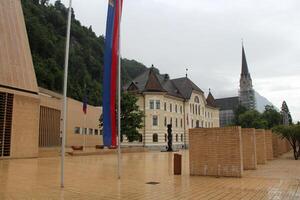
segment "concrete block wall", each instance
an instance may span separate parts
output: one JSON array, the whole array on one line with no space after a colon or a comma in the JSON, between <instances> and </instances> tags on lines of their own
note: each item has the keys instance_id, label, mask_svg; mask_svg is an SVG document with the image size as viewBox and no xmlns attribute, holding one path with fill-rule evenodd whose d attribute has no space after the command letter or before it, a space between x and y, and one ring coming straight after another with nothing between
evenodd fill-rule
<instances>
[{"instance_id":1,"label":"concrete block wall","mask_svg":"<svg viewBox=\"0 0 300 200\"><path fill-rule=\"evenodd\" d=\"M273 151L272 136L272 131L270 130L265 130L265 140L266 146L267 160L272 160L274 159L273 155Z\"/></svg>"},{"instance_id":2,"label":"concrete block wall","mask_svg":"<svg viewBox=\"0 0 300 200\"><path fill-rule=\"evenodd\" d=\"M242 148L241 127L226 127L224 128L197 128L189 130L189 142L190 146L189 150L190 154L190 174L193 175L224 176L233 177L241 177L243 172L243 153Z\"/></svg>"},{"instance_id":3,"label":"concrete block wall","mask_svg":"<svg viewBox=\"0 0 300 200\"><path fill-rule=\"evenodd\" d=\"M243 166L244 170L253 170L257 168L256 148L256 144L255 129L253 128L242 128L241 131L242 140L243 156Z\"/></svg>"},{"instance_id":4,"label":"concrete block wall","mask_svg":"<svg viewBox=\"0 0 300 200\"><path fill-rule=\"evenodd\" d=\"M265 134L265 130L263 129L257 129L255 130L256 138L256 150L257 160L257 164L266 164L267 158L266 145Z\"/></svg>"}]
</instances>

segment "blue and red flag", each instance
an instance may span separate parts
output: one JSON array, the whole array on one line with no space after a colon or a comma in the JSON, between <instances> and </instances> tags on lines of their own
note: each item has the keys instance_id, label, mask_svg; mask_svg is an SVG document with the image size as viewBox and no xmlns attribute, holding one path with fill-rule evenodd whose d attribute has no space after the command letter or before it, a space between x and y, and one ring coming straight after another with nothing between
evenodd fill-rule
<instances>
[{"instance_id":1,"label":"blue and red flag","mask_svg":"<svg viewBox=\"0 0 300 200\"><path fill-rule=\"evenodd\" d=\"M116 138L117 134L116 121L116 94L117 72L117 68L119 60L119 24L119 20L121 13L120 2L122 6L122 0L109 0L106 27L105 43L104 58L104 66L103 89L103 138L104 146L112 147L116 147Z\"/></svg>"}]
</instances>

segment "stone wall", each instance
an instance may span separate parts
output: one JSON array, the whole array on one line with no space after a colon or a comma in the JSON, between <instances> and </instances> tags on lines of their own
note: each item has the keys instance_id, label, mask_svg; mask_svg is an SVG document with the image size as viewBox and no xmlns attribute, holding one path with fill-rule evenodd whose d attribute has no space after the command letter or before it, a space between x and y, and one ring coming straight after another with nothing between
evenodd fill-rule
<instances>
[{"instance_id":1,"label":"stone wall","mask_svg":"<svg viewBox=\"0 0 300 200\"><path fill-rule=\"evenodd\" d=\"M244 170L252 169L256 169L257 168L256 149L256 144L255 129L253 128L242 128L241 133L242 138L243 156L243 164Z\"/></svg>"},{"instance_id":2,"label":"stone wall","mask_svg":"<svg viewBox=\"0 0 300 200\"><path fill-rule=\"evenodd\" d=\"M241 127L227 127L225 128L197 128L189 130L189 142L190 146L189 150L190 154L190 174L193 175L224 176L233 177L241 177L243 172L243 159L242 150Z\"/></svg>"},{"instance_id":3,"label":"stone wall","mask_svg":"<svg viewBox=\"0 0 300 200\"><path fill-rule=\"evenodd\" d=\"M256 129L255 133L256 135L256 150L257 160L257 164L266 164L267 158L266 145L265 134L265 130L263 129Z\"/></svg>"}]
</instances>

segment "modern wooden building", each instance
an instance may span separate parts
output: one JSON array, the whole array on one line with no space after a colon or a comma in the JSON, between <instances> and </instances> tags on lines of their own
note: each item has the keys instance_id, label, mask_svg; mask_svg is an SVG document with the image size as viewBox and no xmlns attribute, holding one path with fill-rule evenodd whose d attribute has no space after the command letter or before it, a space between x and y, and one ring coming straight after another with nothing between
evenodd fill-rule
<instances>
[{"instance_id":1,"label":"modern wooden building","mask_svg":"<svg viewBox=\"0 0 300 200\"><path fill-rule=\"evenodd\" d=\"M20 0L1 0L0 3L0 158L13 158L38 157L39 148L47 148L58 147L61 143L60 131L62 100L59 94L38 87L30 50L22 9ZM102 137L98 128L99 120L102 110L100 107L88 106L88 111L86 117L86 125L84 125L82 106L81 102L68 98L67 118L67 129L66 146L78 145L93 146L97 144L102 144Z\"/></svg>"}]
</instances>

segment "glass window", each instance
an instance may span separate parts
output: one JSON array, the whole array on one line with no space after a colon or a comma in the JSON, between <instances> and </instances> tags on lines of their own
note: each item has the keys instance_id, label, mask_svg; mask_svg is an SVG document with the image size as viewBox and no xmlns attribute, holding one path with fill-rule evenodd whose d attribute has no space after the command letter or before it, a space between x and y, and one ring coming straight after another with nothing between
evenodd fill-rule
<instances>
[{"instance_id":1,"label":"glass window","mask_svg":"<svg viewBox=\"0 0 300 200\"><path fill-rule=\"evenodd\" d=\"M195 103L199 103L199 97L197 96L195 96L194 101Z\"/></svg>"},{"instance_id":2,"label":"glass window","mask_svg":"<svg viewBox=\"0 0 300 200\"><path fill-rule=\"evenodd\" d=\"M103 130L101 129L100 131L100 135L103 135Z\"/></svg>"},{"instance_id":3,"label":"glass window","mask_svg":"<svg viewBox=\"0 0 300 200\"><path fill-rule=\"evenodd\" d=\"M153 126L157 126L158 124L158 119L157 115L153 115Z\"/></svg>"},{"instance_id":4,"label":"glass window","mask_svg":"<svg viewBox=\"0 0 300 200\"><path fill-rule=\"evenodd\" d=\"M139 142L142 142L143 141L143 137L141 133L139 136Z\"/></svg>"},{"instance_id":5,"label":"glass window","mask_svg":"<svg viewBox=\"0 0 300 200\"><path fill-rule=\"evenodd\" d=\"M172 104L170 102L170 112L172 112Z\"/></svg>"},{"instance_id":6,"label":"glass window","mask_svg":"<svg viewBox=\"0 0 300 200\"><path fill-rule=\"evenodd\" d=\"M153 142L158 142L158 135L159 134L155 133L153 135Z\"/></svg>"},{"instance_id":7,"label":"glass window","mask_svg":"<svg viewBox=\"0 0 300 200\"><path fill-rule=\"evenodd\" d=\"M177 117L175 121L175 126L178 127L178 122Z\"/></svg>"},{"instance_id":8,"label":"glass window","mask_svg":"<svg viewBox=\"0 0 300 200\"><path fill-rule=\"evenodd\" d=\"M183 134L181 134L181 142L183 142Z\"/></svg>"},{"instance_id":9,"label":"glass window","mask_svg":"<svg viewBox=\"0 0 300 200\"><path fill-rule=\"evenodd\" d=\"M198 114L200 115L201 114L200 111L200 104L198 107Z\"/></svg>"},{"instance_id":10,"label":"glass window","mask_svg":"<svg viewBox=\"0 0 300 200\"><path fill-rule=\"evenodd\" d=\"M195 113L194 110L195 112L194 108L195 108L193 104L192 106L192 110L193 114Z\"/></svg>"},{"instance_id":11,"label":"glass window","mask_svg":"<svg viewBox=\"0 0 300 200\"><path fill-rule=\"evenodd\" d=\"M182 106L180 106L180 113L182 113Z\"/></svg>"},{"instance_id":12,"label":"glass window","mask_svg":"<svg viewBox=\"0 0 300 200\"><path fill-rule=\"evenodd\" d=\"M93 135L93 129L91 128L89 128L89 135Z\"/></svg>"},{"instance_id":13,"label":"glass window","mask_svg":"<svg viewBox=\"0 0 300 200\"><path fill-rule=\"evenodd\" d=\"M164 110L167 111L167 105L165 101L164 104Z\"/></svg>"},{"instance_id":14,"label":"glass window","mask_svg":"<svg viewBox=\"0 0 300 200\"><path fill-rule=\"evenodd\" d=\"M167 117L165 117L164 120L164 125L166 128L167 124Z\"/></svg>"},{"instance_id":15,"label":"glass window","mask_svg":"<svg viewBox=\"0 0 300 200\"><path fill-rule=\"evenodd\" d=\"M95 135L98 135L98 129L95 129L94 131Z\"/></svg>"},{"instance_id":16,"label":"glass window","mask_svg":"<svg viewBox=\"0 0 300 200\"><path fill-rule=\"evenodd\" d=\"M177 103L175 106L175 111L177 114Z\"/></svg>"},{"instance_id":17,"label":"glass window","mask_svg":"<svg viewBox=\"0 0 300 200\"><path fill-rule=\"evenodd\" d=\"M83 128L83 134L86 135L87 133L87 128Z\"/></svg>"},{"instance_id":18,"label":"glass window","mask_svg":"<svg viewBox=\"0 0 300 200\"><path fill-rule=\"evenodd\" d=\"M178 134L176 134L176 142L178 142Z\"/></svg>"},{"instance_id":19,"label":"glass window","mask_svg":"<svg viewBox=\"0 0 300 200\"><path fill-rule=\"evenodd\" d=\"M181 125L181 129L183 125L183 120L181 119L180 123Z\"/></svg>"},{"instance_id":20,"label":"glass window","mask_svg":"<svg viewBox=\"0 0 300 200\"><path fill-rule=\"evenodd\" d=\"M150 100L150 109L154 109L154 100Z\"/></svg>"},{"instance_id":21,"label":"glass window","mask_svg":"<svg viewBox=\"0 0 300 200\"><path fill-rule=\"evenodd\" d=\"M80 134L80 127L75 127L74 130L75 135L76 134Z\"/></svg>"},{"instance_id":22,"label":"glass window","mask_svg":"<svg viewBox=\"0 0 300 200\"><path fill-rule=\"evenodd\" d=\"M156 109L160 109L160 100L156 100Z\"/></svg>"}]
</instances>

